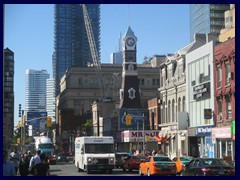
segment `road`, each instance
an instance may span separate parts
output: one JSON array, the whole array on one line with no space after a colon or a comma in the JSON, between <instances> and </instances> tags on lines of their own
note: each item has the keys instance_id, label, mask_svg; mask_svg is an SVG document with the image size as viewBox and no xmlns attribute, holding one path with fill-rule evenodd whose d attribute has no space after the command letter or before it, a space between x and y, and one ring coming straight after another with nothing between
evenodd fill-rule
<instances>
[{"instance_id":1,"label":"road","mask_svg":"<svg viewBox=\"0 0 240 180\"><path fill-rule=\"evenodd\" d=\"M139 176L138 173L138 171L128 172L123 172L123 170L121 169L113 169L113 170L112 174L100 172L101 171L94 171L89 174L88 174L85 172L78 172L76 167L75 166L73 162L66 163L64 162L60 162L55 165L50 165L50 175L53 176Z\"/></svg>"}]
</instances>

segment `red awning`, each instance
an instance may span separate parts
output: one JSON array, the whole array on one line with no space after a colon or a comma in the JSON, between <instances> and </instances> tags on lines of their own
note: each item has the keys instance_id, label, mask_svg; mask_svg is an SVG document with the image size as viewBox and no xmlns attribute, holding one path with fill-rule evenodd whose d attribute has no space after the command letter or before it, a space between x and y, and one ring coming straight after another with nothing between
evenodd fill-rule
<instances>
[{"instance_id":1,"label":"red awning","mask_svg":"<svg viewBox=\"0 0 240 180\"><path fill-rule=\"evenodd\" d=\"M159 136L155 136L153 137L155 141L156 140L158 142L164 142L168 139L162 136L160 138Z\"/></svg>"}]
</instances>

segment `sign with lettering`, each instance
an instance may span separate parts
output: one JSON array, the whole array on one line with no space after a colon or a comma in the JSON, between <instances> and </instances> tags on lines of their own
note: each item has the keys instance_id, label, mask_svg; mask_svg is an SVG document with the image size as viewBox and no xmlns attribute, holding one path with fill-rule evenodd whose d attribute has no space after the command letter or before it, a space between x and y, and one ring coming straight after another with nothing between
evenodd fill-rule
<instances>
[{"instance_id":1,"label":"sign with lettering","mask_svg":"<svg viewBox=\"0 0 240 180\"><path fill-rule=\"evenodd\" d=\"M212 127L214 126L200 126L196 127L192 127L188 128L188 136L210 136L212 131Z\"/></svg>"},{"instance_id":2,"label":"sign with lettering","mask_svg":"<svg viewBox=\"0 0 240 180\"><path fill-rule=\"evenodd\" d=\"M193 99L196 100L200 100L208 98L210 98L210 82L206 83L199 85L193 87Z\"/></svg>"},{"instance_id":3,"label":"sign with lettering","mask_svg":"<svg viewBox=\"0 0 240 180\"><path fill-rule=\"evenodd\" d=\"M144 140L146 133L149 137L149 142L155 142L154 138L152 137L157 136L158 136L159 132L159 130L145 130L143 133L143 130L138 130L140 131L134 130L126 130L128 131L123 131L122 134L122 142L143 142L143 138Z\"/></svg>"}]
</instances>

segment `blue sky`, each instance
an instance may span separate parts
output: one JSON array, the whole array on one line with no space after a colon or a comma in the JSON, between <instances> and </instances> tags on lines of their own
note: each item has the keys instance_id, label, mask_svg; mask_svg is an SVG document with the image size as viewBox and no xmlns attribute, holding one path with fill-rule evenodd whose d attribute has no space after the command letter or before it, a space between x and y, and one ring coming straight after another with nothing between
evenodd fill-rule
<instances>
[{"instance_id":1,"label":"blue sky","mask_svg":"<svg viewBox=\"0 0 240 180\"><path fill-rule=\"evenodd\" d=\"M138 39L137 46L137 62L142 64L144 56L151 57L154 55L165 55L169 53L173 53L189 44L190 43L189 4L105 4L101 6L101 63L109 63L109 58L111 53L117 51L119 42L120 34L124 35L129 25L130 25ZM52 78L52 67L53 39L54 32L53 29L54 23L53 4L42 4L12 4L10 5L5 5L4 40L4 48L8 47L14 52L15 60L14 88L15 98L15 113L14 117L15 125L18 119L18 105L22 103L22 109L25 109L25 73L26 69L32 69L39 70L46 69Z\"/></svg>"}]
</instances>

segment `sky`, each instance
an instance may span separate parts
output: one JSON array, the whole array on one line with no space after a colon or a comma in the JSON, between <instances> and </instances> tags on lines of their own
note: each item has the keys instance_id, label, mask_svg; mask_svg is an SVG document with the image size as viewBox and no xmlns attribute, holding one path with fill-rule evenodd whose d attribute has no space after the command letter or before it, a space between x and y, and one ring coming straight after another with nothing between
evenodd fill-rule
<instances>
[{"instance_id":1,"label":"sky","mask_svg":"<svg viewBox=\"0 0 240 180\"><path fill-rule=\"evenodd\" d=\"M186 46L190 43L190 29L189 4L104 4L100 5L101 11L100 25L101 29L101 63L110 63L110 53L118 51L120 34L124 35L126 32L129 25L138 39L137 44L137 62L141 64L145 56L152 57L155 55L165 55L170 53L174 53ZM15 66L14 71L14 91L15 97L14 104L14 118L15 126L20 119L18 116L18 107L21 103L23 111L25 108L25 75L26 69L43 70L47 70L52 78L52 59L54 39L54 4L5 4L4 21L4 48L10 48L14 53Z\"/></svg>"}]
</instances>

